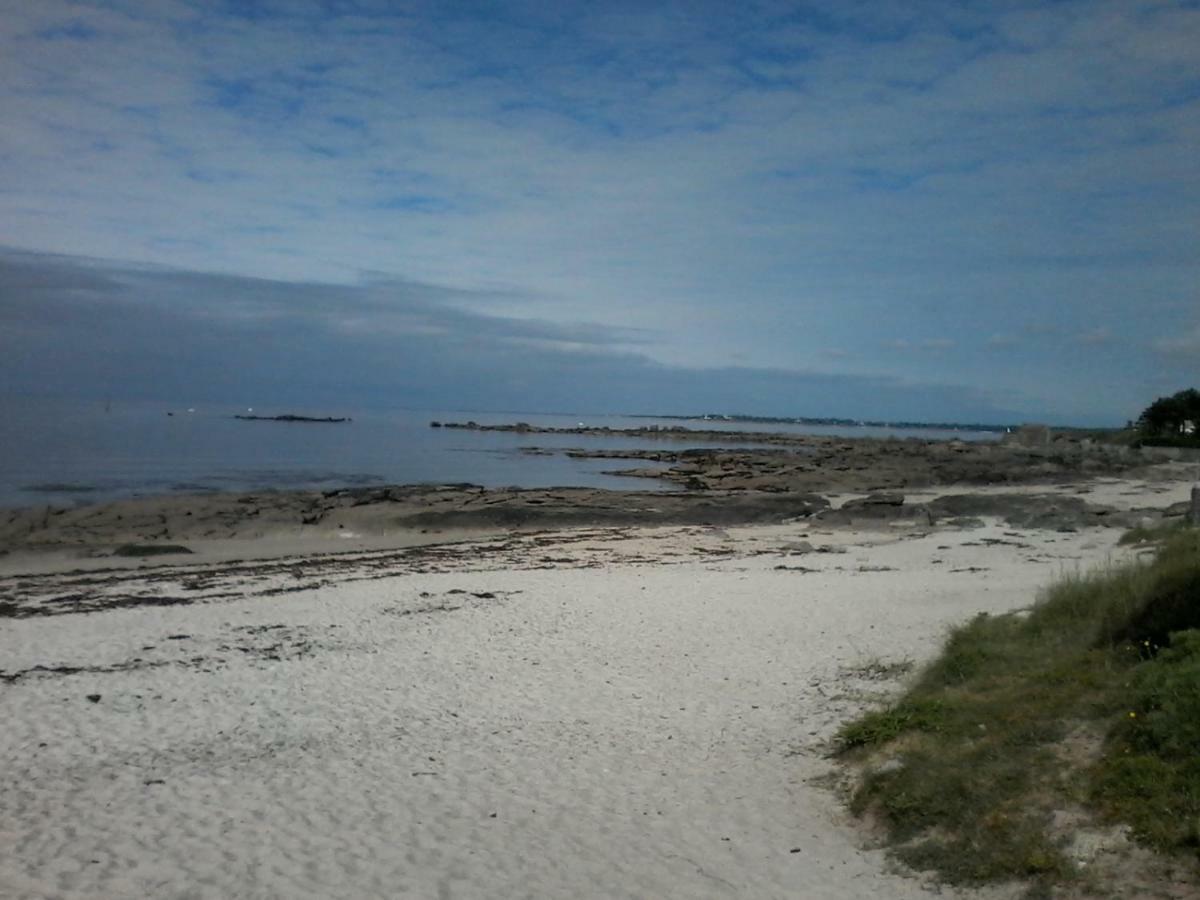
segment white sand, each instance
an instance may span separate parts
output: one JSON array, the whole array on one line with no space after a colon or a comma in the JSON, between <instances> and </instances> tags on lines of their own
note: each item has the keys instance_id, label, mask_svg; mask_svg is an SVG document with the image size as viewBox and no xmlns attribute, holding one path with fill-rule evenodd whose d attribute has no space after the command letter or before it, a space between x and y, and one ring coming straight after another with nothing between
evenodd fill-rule
<instances>
[{"instance_id":1,"label":"white sand","mask_svg":"<svg viewBox=\"0 0 1200 900\"><path fill-rule=\"evenodd\" d=\"M260 597L261 589L307 584L305 573L199 566L173 582L134 570L89 590L98 595L146 593L210 598L201 603L16 620L0 623L0 668L10 674L36 666L141 667L70 674L33 672L0 687L0 897L445 897L834 898L968 896L890 872L882 853L862 849L863 837L830 790L813 782L832 770L824 742L882 688L856 671L875 661L927 660L948 627L976 613L1022 607L1056 574L1110 558L1117 531L1015 533L995 523L983 529L907 537L814 532L802 526L596 531L461 545L434 564L388 560L365 551L320 587ZM846 551L788 555L786 546L800 539ZM22 591L38 580L6 578L0 588Z\"/></svg>"}]
</instances>

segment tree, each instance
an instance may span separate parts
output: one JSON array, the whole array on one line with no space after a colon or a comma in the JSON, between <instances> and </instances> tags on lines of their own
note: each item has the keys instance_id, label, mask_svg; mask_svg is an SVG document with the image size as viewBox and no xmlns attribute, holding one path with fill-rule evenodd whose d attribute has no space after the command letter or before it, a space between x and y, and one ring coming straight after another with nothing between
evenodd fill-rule
<instances>
[{"instance_id":1,"label":"tree","mask_svg":"<svg viewBox=\"0 0 1200 900\"><path fill-rule=\"evenodd\" d=\"M1159 397L1145 409L1138 420L1138 427L1145 437L1176 437L1184 435L1197 435L1200 430L1200 392L1193 388L1188 388L1168 397Z\"/></svg>"}]
</instances>

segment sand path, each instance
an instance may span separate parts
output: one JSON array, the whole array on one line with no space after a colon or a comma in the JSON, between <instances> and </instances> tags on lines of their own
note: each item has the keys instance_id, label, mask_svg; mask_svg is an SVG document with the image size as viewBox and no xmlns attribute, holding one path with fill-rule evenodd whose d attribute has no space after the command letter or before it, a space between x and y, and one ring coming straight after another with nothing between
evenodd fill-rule
<instances>
[{"instance_id":1,"label":"sand path","mask_svg":"<svg viewBox=\"0 0 1200 900\"><path fill-rule=\"evenodd\" d=\"M6 620L0 623L0 810L0 895L7 897L442 897L835 898L965 896L890 873L880 852L866 851L834 794L819 783L830 770L824 744L839 724L890 684L873 679L871 664L929 657L950 622L1022 606L1053 574L1109 557L1117 532L1019 533L992 522L987 528L898 539L894 534L813 533L800 526L631 529L541 537L536 547L462 544L434 565L361 559L320 586L257 596L249 585L282 584L298 575L191 568L199 584L152 582L155 596L200 596L202 602ZM133 571L94 591L135 596L155 571ZM35 593L56 576L33 576L22 589ZM826 552L796 552L801 539Z\"/></svg>"}]
</instances>

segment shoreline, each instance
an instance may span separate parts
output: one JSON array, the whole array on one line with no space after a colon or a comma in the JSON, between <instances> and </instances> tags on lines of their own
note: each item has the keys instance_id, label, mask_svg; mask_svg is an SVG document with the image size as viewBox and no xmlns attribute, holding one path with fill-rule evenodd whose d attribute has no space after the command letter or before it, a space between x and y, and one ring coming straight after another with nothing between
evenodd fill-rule
<instances>
[{"instance_id":1,"label":"shoreline","mask_svg":"<svg viewBox=\"0 0 1200 900\"><path fill-rule=\"evenodd\" d=\"M467 423L481 435L440 441L443 452L477 450L504 455L503 477L486 465L476 473L459 465L443 466L444 475L426 461L416 466L421 474L393 471L391 477L370 473L388 465L357 458L345 472L324 471L327 462L313 460L297 469L261 469L243 461L238 472L206 471L189 463L140 483L136 472L121 470L111 479L102 460L90 477L85 470L40 471L9 479L0 512L33 507L71 508L164 494L282 491L328 491L354 487L419 486L459 483L476 477L489 488L577 485L617 491L762 490L780 492L821 492L841 490L895 490L950 484L1053 482L1076 477L1123 474L1173 459L1200 462L1200 453L1170 448L1135 448L1101 442L1074 432L1023 429L998 441L965 440L951 436L849 436L761 431L696 430L679 426L636 428L532 426L526 423L483 425ZM433 445L416 440L424 461ZM144 469L157 471L157 460L147 459ZM244 435L233 431L229 438L244 441ZM549 437L544 443L531 440L540 434ZM568 442L571 435L582 438L576 446Z\"/></svg>"},{"instance_id":2,"label":"shoreline","mask_svg":"<svg viewBox=\"0 0 1200 900\"><path fill-rule=\"evenodd\" d=\"M273 546L283 552L290 544L305 547L311 552L434 543L447 537L585 527L732 526L810 521L827 525L891 530L947 527L992 515L1012 525L1071 530L1098 525L1127 528L1183 513L1182 487L1192 467L1173 466L1142 473L1150 480L1099 478L1052 483L928 487L903 491L837 490L819 494L778 491L714 491L646 492L577 488L541 489L489 489L468 485L371 487L320 492L300 491L158 496L73 508L31 507L0 512L0 568L11 568L11 558L58 552L82 559L102 559L121 545L145 545L149 557L159 545L222 543ZM1137 483L1152 497L1155 484L1175 486L1174 506L1129 506L1110 486Z\"/></svg>"},{"instance_id":3,"label":"shoreline","mask_svg":"<svg viewBox=\"0 0 1200 900\"><path fill-rule=\"evenodd\" d=\"M254 540L266 543L301 542L304 546L432 543L439 535L587 526L737 525L811 519L879 527L929 527L970 516L995 515L1015 524L1041 523L1045 527L1077 528L1104 522L1127 528L1158 512L1128 510L1093 489L1107 480L1200 479L1200 464L1164 461L1164 457L1067 438L1048 440L1046 446L914 439L843 438L768 434L765 438L785 440L787 447L664 449L523 448L528 453L561 453L572 457L652 462L660 468L633 468L612 473L654 480L675 490L617 490L582 487L534 488L486 488L469 484L373 485L326 490L272 490L161 495L66 507L38 504L0 511L0 566L6 556L52 551L98 555L122 545ZM526 429L521 423L511 426L476 426L495 429ZM848 499L853 513L840 509Z\"/></svg>"}]
</instances>

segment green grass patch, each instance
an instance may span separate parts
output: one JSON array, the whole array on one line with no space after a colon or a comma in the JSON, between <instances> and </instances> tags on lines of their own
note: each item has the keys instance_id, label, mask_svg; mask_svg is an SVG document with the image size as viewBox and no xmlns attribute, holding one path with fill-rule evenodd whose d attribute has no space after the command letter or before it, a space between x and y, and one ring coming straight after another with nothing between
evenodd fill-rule
<instances>
[{"instance_id":1,"label":"green grass patch","mask_svg":"<svg viewBox=\"0 0 1200 900\"><path fill-rule=\"evenodd\" d=\"M1176 520L1161 523L1145 527L1139 526L1126 531L1119 540L1119 544L1126 545L1153 543L1157 543L1167 539L1188 527L1186 521L1181 518Z\"/></svg>"},{"instance_id":2,"label":"green grass patch","mask_svg":"<svg viewBox=\"0 0 1200 900\"><path fill-rule=\"evenodd\" d=\"M1200 848L1200 629L1173 633L1168 647L1136 667L1130 684L1129 711L1112 732L1108 754L1095 768L1091 785L1091 799L1112 817L1128 822L1145 841L1158 849Z\"/></svg>"},{"instance_id":3,"label":"green grass patch","mask_svg":"<svg viewBox=\"0 0 1200 900\"><path fill-rule=\"evenodd\" d=\"M886 709L872 711L841 728L840 751L863 762L865 773L851 799L852 810L881 820L895 854L914 867L935 871L947 881L964 884L1024 877L1043 887L1075 876L1073 867L1050 823L1056 810L1086 807L1102 820L1131 824L1138 839L1160 851L1195 855L1200 847L1200 530L1188 529L1165 534L1154 558L1067 578L1046 591L1023 615L979 616L951 633L942 654L919 675L909 692ZM1083 746L1071 738L1079 733L1100 737Z\"/></svg>"}]
</instances>

